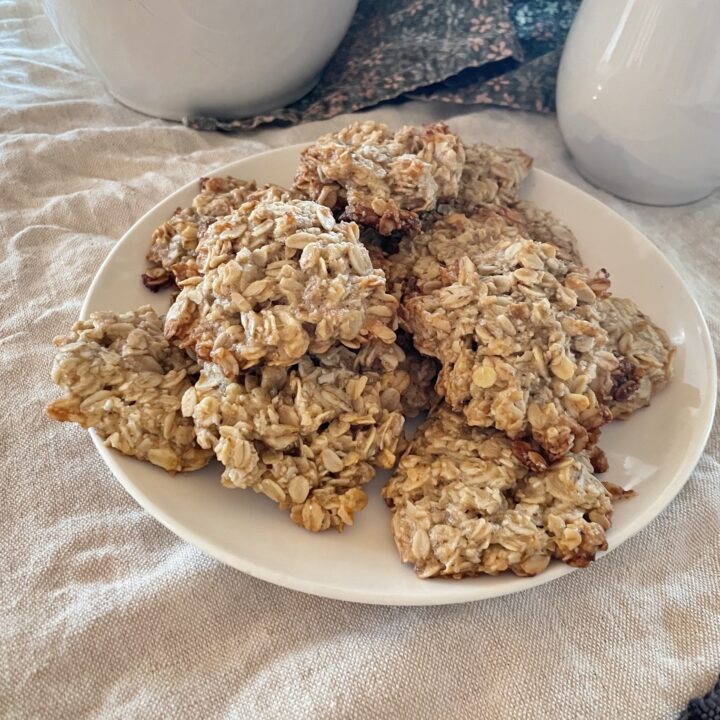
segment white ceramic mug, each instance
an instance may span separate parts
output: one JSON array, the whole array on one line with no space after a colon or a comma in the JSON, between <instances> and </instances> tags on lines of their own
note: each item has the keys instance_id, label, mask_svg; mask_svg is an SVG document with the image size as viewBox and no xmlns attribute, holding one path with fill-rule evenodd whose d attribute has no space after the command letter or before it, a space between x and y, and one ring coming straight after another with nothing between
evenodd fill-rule
<instances>
[{"instance_id":1,"label":"white ceramic mug","mask_svg":"<svg viewBox=\"0 0 720 720\"><path fill-rule=\"evenodd\" d=\"M349 27L358 0L43 0L45 11L61 37L121 103L147 114L174 120L193 115L232 118L261 113L293 102L311 89Z\"/></svg>"},{"instance_id":2,"label":"white ceramic mug","mask_svg":"<svg viewBox=\"0 0 720 720\"><path fill-rule=\"evenodd\" d=\"M720 185L720 0L583 0L567 39L558 75L557 110L561 132L579 170L590 182L621 197L643 203L663 205L682 204L701 199Z\"/></svg>"}]
</instances>

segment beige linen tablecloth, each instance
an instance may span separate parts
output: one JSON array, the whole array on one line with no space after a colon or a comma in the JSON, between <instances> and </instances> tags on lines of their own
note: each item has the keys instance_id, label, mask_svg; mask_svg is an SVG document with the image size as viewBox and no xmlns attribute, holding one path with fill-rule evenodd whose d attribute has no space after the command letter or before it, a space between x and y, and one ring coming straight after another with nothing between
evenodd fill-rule
<instances>
[{"instance_id":1,"label":"beige linen tablecloth","mask_svg":"<svg viewBox=\"0 0 720 720\"><path fill-rule=\"evenodd\" d=\"M138 217L179 186L217 166L265 149L305 140L348 122L348 118L233 137L202 133L141 116L115 103L60 44L34 2L0 1L0 252L2 313L0 317L1 447L0 558L0 717L287 718L672 718L692 696L707 691L720 671L720 440L717 423L706 451L690 481L670 507L645 530L593 567L531 591L487 602L425 609L360 606L303 595L256 580L223 566L180 540L135 504L103 465L86 433L45 420L42 408L57 392L50 382L51 338L74 322L92 277L115 242ZM536 155L538 165L567 179L613 206L657 243L693 289L718 340L720 314L719 266L720 194L680 209L641 207L616 200L587 185L572 168L552 117L472 108L450 120L468 138L521 146ZM366 114L396 124L434 120L454 111L450 106L411 104Z\"/></svg>"}]
</instances>

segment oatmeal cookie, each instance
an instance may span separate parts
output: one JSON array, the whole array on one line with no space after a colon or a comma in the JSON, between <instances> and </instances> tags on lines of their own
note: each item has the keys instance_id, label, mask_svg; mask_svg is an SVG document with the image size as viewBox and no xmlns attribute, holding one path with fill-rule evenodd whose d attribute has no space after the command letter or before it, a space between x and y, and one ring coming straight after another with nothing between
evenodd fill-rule
<instances>
[{"instance_id":1,"label":"oatmeal cookie","mask_svg":"<svg viewBox=\"0 0 720 720\"><path fill-rule=\"evenodd\" d=\"M520 229L524 235L538 242L550 243L558 248L559 256L566 260L582 264L574 235L562 222L549 211L541 209L534 202L518 199L518 192L532 165L532 158L520 150L511 148L497 148L482 144L467 147L465 168L462 176L456 209L469 215L483 207L490 207L501 213L505 211L506 220Z\"/></svg>"},{"instance_id":2,"label":"oatmeal cookie","mask_svg":"<svg viewBox=\"0 0 720 720\"><path fill-rule=\"evenodd\" d=\"M58 349L51 377L67 394L49 404L47 414L55 420L79 423L84 428L94 428L107 445L123 453L155 464L170 472L190 471L203 467L212 456L212 452L201 448L196 441L193 423L180 413L181 397L192 385L192 376L200 370L185 353L169 344L163 335L162 320L149 305L135 311L121 314L106 312L93 313L88 320L75 322L70 335L54 339Z\"/></svg>"},{"instance_id":3,"label":"oatmeal cookie","mask_svg":"<svg viewBox=\"0 0 720 720\"><path fill-rule=\"evenodd\" d=\"M340 530L353 523L353 514L366 506L367 498L362 488L374 475L373 466L393 467L403 426L398 392L388 392L382 373L354 371L356 359L353 351L340 346L321 356L304 356L293 369L263 366L245 373L235 382L230 382L218 368L208 363L195 386L187 390L182 401L183 414L194 419L200 446L213 451L224 467L222 483L229 488L250 488L269 497L299 525L313 532L334 528Z\"/></svg>"},{"instance_id":4,"label":"oatmeal cookie","mask_svg":"<svg viewBox=\"0 0 720 720\"><path fill-rule=\"evenodd\" d=\"M672 375L672 365L675 349L664 330L656 325L630 300L611 296L600 301L598 308L601 327L608 333L609 347L613 349L619 360L619 365L614 371L600 376L597 383L598 393L603 395L614 419L625 418L637 410L650 404L652 396L667 385Z\"/></svg>"},{"instance_id":5,"label":"oatmeal cookie","mask_svg":"<svg viewBox=\"0 0 720 720\"><path fill-rule=\"evenodd\" d=\"M351 355L346 353L335 357L342 357L347 368L361 374L369 371L380 375L383 404L392 407L399 406L404 416L412 418L434 406L439 400L434 388L439 368L437 360L422 355L415 350L410 336L401 329L398 333L397 343L388 344L379 340L373 340L361 346L358 351Z\"/></svg>"},{"instance_id":6,"label":"oatmeal cookie","mask_svg":"<svg viewBox=\"0 0 720 720\"><path fill-rule=\"evenodd\" d=\"M434 210L439 202L449 202L456 198L465 155L461 140L441 122L423 128L405 127L393 134L387 126L373 121L354 123L337 132L323 136L303 152L295 179L295 190L337 211L343 211L346 218L377 229L380 234L387 235L397 232L414 232L419 226L418 213Z\"/></svg>"},{"instance_id":7,"label":"oatmeal cookie","mask_svg":"<svg viewBox=\"0 0 720 720\"><path fill-rule=\"evenodd\" d=\"M257 203L249 214L240 210L217 221L212 236L205 237L197 254L206 269L205 275L181 282L181 291L168 312L165 327L166 337L179 346L193 350L200 359L216 362L230 379L260 362L283 366L297 362L306 352L325 353L338 340L354 348L376 338L388 343L394 343L397 301L386 292L383 271L373 269L366 248L359 241L359 227L354 223L336 222L329 209L312 201Z\"/></svg>"},{"instance_id":8,"label":"oatmeal cookie","mask_svg":"<svg viewBox=\"0 0 720 720\"><path fill-rule=\"evenodd\" d=\"M198 274L196 251L198 243L207 229L219 217L225 216L249 202L290 199L294 194L290 191L275 185L268 185L258 188L254 181L246 181L229 177L201 178L200 191L189 208L178 208L170 219L154 231L150 249L147 255L148 267L142 277L145 287L156 290L172 282L178 282Z\"/></svg>"},{"instance_id":9,"label":"oatmeal cookie","mask_svg":"<svg viewBox=\"0 0 720 720\"><path fill-rule=\"evenodd\" d=\"M550 459L558 459L571 450L579 451L591 444L598 428L610 419L610 413L591 387L599 371L614 372L619 362L607 347L607 333L600 327L596 301L607 291L607 277L592 278L583 270L568 265L558 258L556 248L551 245L522 240L498 246L476 265L465 256L446 285L426 294L410 295L403 303L403 317L420 352L439 358L442 367L436 389L456 411L463 411L469 425L498 428L512 438L533 437Z\"/></svg>"},{"instance_id":10,"label":"oatmeal cookie","mask_svg":"<svg viewBox=\"0 0 720 720\"><path fill-rule=\"evenodd\" d=\"M461 177L456 207L463 211L471 211L479 206L497 204L507 204L517 199L517 194L519 187L528 174L532 165L533 159L521 150L512 148L497 148L486 144L466 145L466 157Z\"/></svg>"},{"instance_id":11,"label":"oatmeal cookie","mask_svg":"<svg viewBox=\"0 0 720 720\"><path fill-rule=\"evenodd\" d=\"M205 275L181 282L181 291L168 312L165 327L166 337L180 346L194 351L199 359L216 362L230 379L262 361L270 365L286 366L297 362L306 352L325 353L337 341L355 348L375 338L387 343L395 342L397 300L387 293L383 272L373 269L366 249L359 241L359 227L354 223L336 222L328 208L311 201L257 203L249 214L240 210L215 222L198 249L198 257L206 269Z\"/></svg>"},{"instance_id":12,"label":"oatmeal cookie","mask_svg":"<svg viewBox=\"0 0 720 720\"><path fill-rule=\"evenodd\" d=\"M533 576L543 571L553 557L575 566L586 566L598 551L607 549L605 533L611 518L611 495L593 474L591 465L583 454L572 454L541 471L530 470L520 462L513 450L513 442L497 431L467 426L463 416L441 406L421 427L402 458L395 473L383 491L384 498L393 511L392 530L402 561L413 564L419 577L448 576L456 578L481 574L495 575L510 570L520 576Z\"/></svg>"},{"instance_id":13,"label":"oatmeal cookie","mask_svg":"<svg viewBox=\"0 0 720 720\"><path fill-rule=\"evenodd\" d=\"M482 206L466 213L452 211L446 214L435 214L428 220L420 233L402 238L394 251L389 251L377 242L371 242L368 247L374 266L382 269L386 275L388 291L400 300L406 292L429 292L447 282L448 270L457 265L461 258L466 257L477 263L485 262L484 258L499 245L515 240L528 239L555 245L558 258L572 264L581 265L573 234L550 214L527 202L521 202L512 207L500 206Z\"/></svg>"},{"instance_id":14,"label":"oatmeal cookie","mask_svg":"<svg viewBox=\"0 0 720 720\"><path fill-rule=\"evenodd\" d=\"M480 262L500 244L524 238L522 218L510 209L498 206L491 208L479 208L468 214L453 212L449 214L436 216L426 229L413 237L407 236L400 241L397 252L383 257L374 256L373 260L383 269L394 294L409 292L427 293L447 284L450 270L463 258L467 257L476 262Z\"/></svg>"}]
</instances>

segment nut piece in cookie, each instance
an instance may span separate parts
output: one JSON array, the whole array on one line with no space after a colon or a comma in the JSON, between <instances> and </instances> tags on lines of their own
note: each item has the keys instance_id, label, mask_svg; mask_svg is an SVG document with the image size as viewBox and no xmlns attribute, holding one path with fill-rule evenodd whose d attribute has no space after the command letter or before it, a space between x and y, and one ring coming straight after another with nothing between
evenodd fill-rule
<instances>
[{"instance_id":1,"label":"nut piece in cookie","mask_svg":"<svg viewBox=\"0 0 720 720\"><path fill-rule=\"evenodd\" d=\"M507 204L517 199L519 187L528 174L532 165L533 159L521 150L513 148L498 148L485 144L465 146L466 156L457 201L457 208L464 211L471 211L479 206L495 204Z\"/></svg>"},{"instance_id":2,"label":"nut piece in cookie","mask_svg":"<svg viewBox=\"0 0 720 720\"><path fill-rule=\"evenodd\" d=\"M182 395L192 386L191 375L200 370L183 351L170 345L163 336L162 321L151 307L147 306L121 315L109 312L93 313L88 320L76 322L68 336L54 339L58 349L52 372L53 381L65 390L65 395L49 404L47 414L55 420L79 423L84 428L94 428L107 445L123 453L155 464L170 472L195 470L204 466L212 456L212 452L201 448L196 442L193 422L181 416L180 407Z\"/></svg>"},{"instance_id":3,"label":"nut piece in cookie","mask_svg":"<svg viewBox=\"0 0 720 720\"><path fill-rule=\"evenodd\" d=\"M255 181L246 181L231 177L215 177L200 179L200 193L194 198L191 208L178 208L170 219L154 231L150 249L146 257L149 267L142 276L143 282L149 289L156 290L173 282L178 282L198 274L196 251L198 243L207 229L217 218L228 214L249 202L288 199L292 197L292 192L278 186L266 185L258 189Z\"/></svg>"},{"instance_id":4,"label":"nut piece in cookie","mask_svg":"<svg viewBox=\"0 0 720 720\"><path fill-rule=\"evenodd\" d=\"M370 121L354 123L337 132L321 137L302 153L294 185L296 190L336 211L344 211L345 218L376 229L382 236L400 232L415 232L419 226L418 213L434 210L439 202L450 202L456 198L465 157L464 148L459 138L442 122L421 128L405 127L393 134L386 125Z\"/></svg>"},{"instance_id":5,"label":"nut piece in cookie","mask_svg":"<svg viewBox=\"0 0 720 720\"><path fill-rule=\"evenodd\" d=\"M583 454L570 455L549 467L533 471L524 466L514 454L511 440L497 431L466 426L463 415L454 413L446 407L440 407L421 427L401 460L395 473L383 491L383 496L393 511L392 530L402 561L413 564L419 577L450 576L456 578L485 574L495 575L510 570L520 576L532 576L544 571L553 557L575 566L586 566L598 551L607 549L605 531L611 524L611 495L592 473L590 463Z\"/></svg>"},{"instance_id":6,"label":"nut piece in cookie","mask_svg":"<svg viewBox=\"0 0 720 720\"><path fill-rule=\"evenodd\" d=\"M249 213L239 210L214 222L198 248L198 259L206 269L205 275L181 282L181 291L166 316L165 336L179 346L193 350L201 360L216 362L230 380L243 370L262 362L285 367L296 362L307 352L324 353L338 341L355 348L373 339L394 343L397 301L387 293L383 272L373 268L365 247L359 241L359 228L355 223L336 222L328 208L311 201L256 203Z\"/></svg>"},{"instance_id":7,"label":"nut piece in cookie","mask_svg":"<svg viewBox=\"0 0 720 720\"><path fill-rule=\"evenodd\" d=\"M579 451L591 444L594 432L611 418L609 412L591 387L599 372L614 372L619 362L607 347L607 334L598 324L597 293L605 293L607 280L604 276L598 280L558 259L555 246L524 240L498 246L475 264L463 257L450 283L424 295L409 296L403 303L403 320L412 333L415 345L422 353L439 358L442 367L436 389L456 411L462 411L471 426L495 427L514 439L532 436L549 459L558 459L570 451Z\"/></svg>"},{"instance_id":8,"label":"nut piece in cookie","mask_svg":"<svg viewBox=\"0 0 720 720\"><path fill-rule=\"evenodd\" d=\"M672 366L675 349L664 330L656 325L630 300L612 296L602 299L598 306L600 324L608 335L610 347L619 359L619 366L612 372L601 375L596 383L598 393L603 395L614 419L623 419L637 410L650 404L652 396L667 385L672 375Z\"/></svg>"},{"instance_id":9,"label":"nut piece in cookie","mask_svg":"<svg viewBox=\"0 0 720 720\"><path fill-rule=\"evenodd\" d=\"M213 450L225 467L221 482L229 488L251 488L266 495L290 514L293 521L310 531L321 531L331 527L340 530L353 523L353 514L366 506L367 498L362 488L374 475L373 466L393 467L404 421L400 411L399 392L389 393L381 373L355 371L355 352L343 347L337 347L322 356L304 356L293 369L267 367L256 368L242 375L237 382L230 382L213 364L207 364L197 384L186 392L182 402L183 414L193 418L201 446Z\"/></svg>"}]
</instances>

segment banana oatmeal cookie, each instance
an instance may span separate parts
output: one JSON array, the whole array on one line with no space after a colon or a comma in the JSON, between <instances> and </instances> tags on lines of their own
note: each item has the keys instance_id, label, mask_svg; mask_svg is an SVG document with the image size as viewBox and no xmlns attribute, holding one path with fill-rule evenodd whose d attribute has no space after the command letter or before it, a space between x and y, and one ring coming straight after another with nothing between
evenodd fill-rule
<instances>
[{"instance_id":1,"label":"banana oatmeal cookie","mask_svg":"<svg viewBox=\"0 0 720 720\"><path fill-rule=\"evenodd\" d=\"M56 338L54 342L58 349L51 377L65 391L65 395L49 404L47 414L55 420L79 423L84 428L94 428L107 445L123 453L155 464L170 472L195 470L206 465L213 453L200 448L196 441L193 423L181 415L180 408L182 395L192 386L192 375L200 370L184 352L170 345L163 335L162 320L149 305L135 311L119 314L108 312L93 313L88 320L75 322L70 335Z\"/></svg>"},{"instance_id":2,"label":"banana oatmeal cookie","mask_svg":"<svg viewBox=\"0 0 720 720\"><path fill-rule=\"evenodd\" d=\"M146 257L149 266L141 278L148 289L156 290L174 281L178 282L199 273L196 258L196 249L200 239L217 218L227 215L249 202L291 199L295 195L290 191L275 185L268 185L258 188L254 181L246 181L229 177L200 178L200 191L189 208L178 208L170 219L154 231L150 249Z\"/></svg>"},{"instance_id":3,"label":"banana oatmeal cookie","mask_svg":"<svg viewBox=\"0 0 720 720\"><path fill-rule=\"evenodd\" d=\"M353 523L353 514L366 506L367 498L362 488L374 475L373 465L388 468L394 465L404 422L400 409L400 392L389 386L382 373L356 370L356 353L340 345L322 356L305 356L291 369L265 366L248 371L235 382L229 381L218 368L208 363L195 386L187 390L182 401L183 415L193 418L201 447L212 449L225 467L221 480L226 487L251 488L266 495L289 513L294 522L311 531L321 531L333 527L339 530Z\"/></svg>"},{"instance_id":4,"label":"banana oatmeal cookie","mask_svg":"<svg viewBox=\"0 0 720 720\"><path fill-rule=\"evenodd\" d=\"M607 549L605 534L611 519L611 495L593 474L591 465L583 454L571 454L541 472L530 470L521 463L513 449L513 441L495 430L468 427L463 416L441 406L420 428L383 492L384 498L393 511L392 530L402 561L413 564L419 577L448 576L458 578L486 573L496 575L509 569L517 575L532 576L545 570L552 556L577 567L587 566L598 551Z\"/></svg>"},{"instance_id":5,"label":"banana oatmeal cookie","mask_svg":"<svg viewBox=\"0 0 720 720\"><path fill-rule=\"evenodd\" d=\"M403 236L394 252L388 252L374 241L368 247L374 266L383 270L386 276L388 291L400 300L406 292L429 292L447 282L448 271L455 267L461 258L468 257L474 262L484 262L488 253L501 244L516 240L527 239L555 245L558 258L572 264L581 265L573 234L551 214L523 201L512 207L499 205L478 207L466 213L454 212L437 214L426 223L421 232L413 236Z\"/></svg>"},{"instance_id":6,"label":"banana oatmeal cookie","mask_svg":"<svg viewBox=\"0 0 720 720\"><path fill-rule=\"evenodd\" d=\"M599 325L597 301L606 294L609 282L605 276L590 277L584 269L568 265L558 258L556 247L526 239L499 245L476 263L464 256L446 285L424 294L409 295L403 305L404 320L413 335L415 345L422 353L439 358L442 367L436 389L456 411L463 411L470 426L495 427L514 439L532 436L551 460L593 444L597 430L610 419L610 414L591 387L599 372L614 372L619 362L607 347L607 334Z\"/></svg>"},{"instance_id":7,"label":"banana oatmeal cookie","mask_svg":"<svg viewBox=\"0 0 720 720\"><path fill-rule=\"evenodd\" d=\"M457 208L466 211L471 211L479 206L495 204L507 204L517 199L517 194L519 187L528 174L532 165L533 158L520 150L513 148L498 148L485 144L465 146L466 155L464 167L462 172L457 202Z\"/></svg>"},{"instance_id":8,"label":"banana oatmeal cookie","mask_svg":"<svg viewBox=\"0 0 720 720\"><path fill-rule=\"evenodd\" d=\"M241 371L262 362L285 367L298 361L306 352L325 353L337 341L355 348L375 338L393 344L395 336L397 300L387 293L383 272L373 268L365 247L359 241L359 227L354 223L336 222L328 208L311 201L257 202L249 213L239 210L216 221L198 248L198 259L206 270L206 274L180 282L181 291L166 316L165 336L179 346L194 351L200 359L218 364L231 380Z\"/></svg>"},{"instance_id":9,"label":"banana oatmeal cookie","mask_svg":"<svg viewBox=\"0 0 720 720\"><path fill-rule=\"evenodd\" d=\"M598 309L601 327L608 333L610 347L619 359L619 365L614 371L601 377L597 391L603 395L614 419L623 419L637 410L650 404L652 396L667 385L672 375L672 365L675 349L664 330L656 325L630 300L610 296L599 301Z\"/></svg>"},{"instance_id":10,"label":"banana oatmeal cookie","mask_svg":"<svg viewBox=\"0 0 720 720\"><path fill-rule=\"evenodd\" d=\"M337 132L322 136L301 154L300 165L295 178L295 189L312 199L337 211L343 211L346 218L377 229L380 234L387 235L397 232L413 232L419 228L419 213L434 210L439 203L453 201L457 196L465 155L461 140L442 122L421 128L405 127L393 134L386 125L371 121L353 123Z\"/></svg>"},{"instance_id":11,"label":"banana oatmeal cookie","mask_svg":"<svg viewBox=\"0 0 720 720\"><path fill-rule=\"evenodd\" d=\"M453 212L449 214L436 216L426 229L413 237L407 236L400 241L397 252L373 260L380 264L394 293L428 293L448 283L449 272L465 256L478 263L500 244L524 238L521 216L507 208L498 206L479 208L468 214Z\"/></svg>"}]
</instances>

